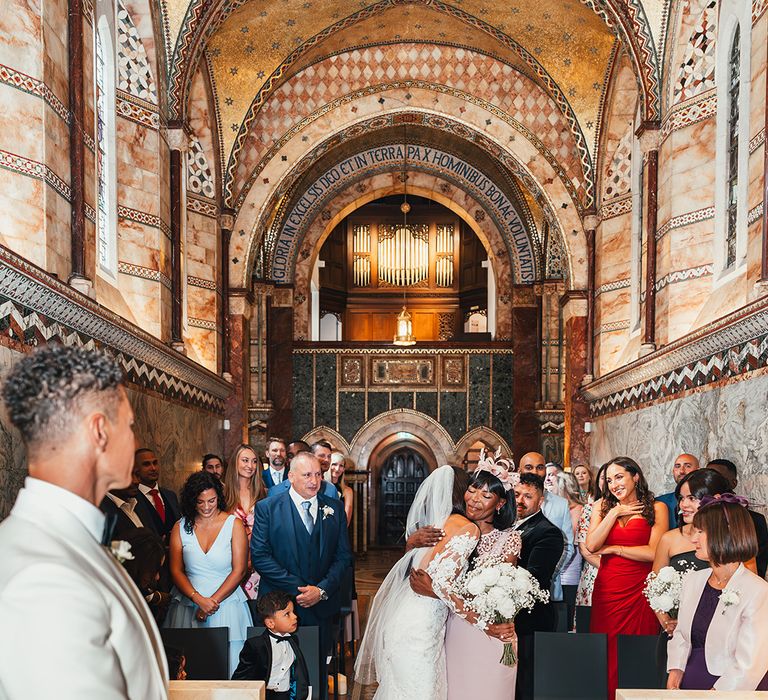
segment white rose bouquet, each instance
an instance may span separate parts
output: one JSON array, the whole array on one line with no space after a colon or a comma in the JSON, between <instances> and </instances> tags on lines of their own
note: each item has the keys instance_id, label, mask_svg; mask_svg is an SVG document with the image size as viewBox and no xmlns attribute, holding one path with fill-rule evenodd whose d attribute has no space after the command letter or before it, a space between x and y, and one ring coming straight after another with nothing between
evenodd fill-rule
<instances>
[{"instance_id":1,"label":"white rose bouquet","mask_svg":"<svg viewBox=\"0 0 768 700\"><path fill-rule=\"evenodd\" d=\"M464 601L466 609L475 613L478 626L485 628L490 624L512 622L519 612L524 609L530 610L538 602L549 602L549 593L540 588L537 581L528 571L506 562L502 562L469 571L457 582L457 592ZM509 666L514 666L517 660L513 643L506 643L500 663Z\"/></svg>"},{"instance_id":2,"label":"white rose bouquet","mask_svg":"<svg viewBox=\"0 0 768 700\"><path fill-rule=\"evenodd\" d=\"M692 567L679 571L671 566L665 566L660 569L658 573L652 572L647 575L644 591L644 595L648 600L651 608L656 612L669 614L671 618L677 619L679 610L683 581L685 577L693 568Z\"/></svg>"}]
</instances>

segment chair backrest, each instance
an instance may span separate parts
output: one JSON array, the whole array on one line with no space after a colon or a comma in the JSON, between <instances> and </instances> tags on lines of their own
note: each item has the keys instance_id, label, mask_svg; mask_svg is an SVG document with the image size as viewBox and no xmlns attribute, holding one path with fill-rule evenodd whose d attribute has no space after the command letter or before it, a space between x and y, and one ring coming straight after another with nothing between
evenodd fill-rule
<instances>
[{"instance_id":1,"label":"chair backrest","mask_svg":"<svg viewBox=\"0 0 768 700\"><path fill-rule=\"evenodd\" d=\"M590 629L591 610L591 606L576 606L575 611L575 615L576 633L588 633Z\"/></svg>"},{"instance_id":2,"label":"chair backrest","mask_svg":"<svg viewBox=\"0 0 768 700\"><path fill-rule=\"evenodd\" d=\"M538 700L594 700L606 698L608 693L607 684L607 636L603 634L593 634L583 635L555 632L536 632L534 638L534 697ZM557 672L553 673L554 664L556 664ZM583 671L589 669L588 674Z\"/></svg>"},{"instance_id":3,"label":"chair backrest","mask_svg":"<svg viewBox=\"0 0 768 700\"><path fill-rule=\"evenodd\" d=\"M164 628L160 630L164 644L178 648L185 655L187 677L191 680L229 680L229 629L224 627L198 628Z\"/></svg>"},{"instance_id":4,"label":"chair backrest","mask_svg":"<svg viewBox=\"0 0 768 700\"><path fill-rule=\"evenodd\" d=\"M313 689L312 693L314 697L319 697L317 689L321 688L320 680L321 676L320 631L319 626L300 626L297 631L298 642L308 668L309 678L309 682ZM248 627L247 636L249 638L262 634L265 628L261 626Z\"/></svg>"},{"instance_id":5,"label":"chair backrest","mask_svg":"<svg viewBox=\"0 0 768 700\"><path fill-rule=\"evenodd\" d=\"M340 606L342 609L342 613L351 611L354 588L354 567L351 566L346 569L342 575L340 590Z\"/></svg>"},{"instance_id":6,"label":"chair backrest","mask_svg":"<svg viewBox=\"0 0 768 700\"><path fill-rule=\"evenodd\" d=\"M656 635L618 635L617 642L618 674L618 687L626 689L666 689L666 671L658 656L657 651L666 651L659 648L659 644L666 644L666 637L662 640Z\"/></svg>"}]
</instances>

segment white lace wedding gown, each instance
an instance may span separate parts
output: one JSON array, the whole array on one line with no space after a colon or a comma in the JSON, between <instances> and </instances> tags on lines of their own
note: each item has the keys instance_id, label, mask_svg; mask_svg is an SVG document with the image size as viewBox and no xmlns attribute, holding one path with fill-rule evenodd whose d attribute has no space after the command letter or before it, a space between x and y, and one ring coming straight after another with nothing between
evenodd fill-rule
<instances>
[{"instance_id":1,"label":"white lace wedding gown","mask_svg":"<svg viewBox=\"0 0 768 700\"><path fill-rule=\"evenodd\" d=\"M433 589L440 598L436 599L417 595L411 590L408 580L408 554L388 575L401 580L386 581L373 603L372 622L374 614L378 616L377 632L372 632L378 639L363 640L375 648L375 678L379 685L373 700L448 700L445 654L445 630L449 609L448 591L452 583L466 570L468 560L478 542L476 526L469 523L444 543L424 555L422 549L411 556L410 563L419 568L425 568L433 580ZM359 681L366 683L364 669L355 667ZM419 561L412 561L417 556L421 556ZM386 600L378 599L384 593Z\"/></svg>"}]
</instances>

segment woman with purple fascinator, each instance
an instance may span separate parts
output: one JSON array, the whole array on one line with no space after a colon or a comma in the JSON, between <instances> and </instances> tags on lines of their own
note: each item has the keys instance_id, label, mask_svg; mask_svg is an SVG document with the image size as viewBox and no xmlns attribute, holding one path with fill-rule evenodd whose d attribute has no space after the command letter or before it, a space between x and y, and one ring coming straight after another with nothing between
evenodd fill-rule
<instances>
[{"instance_id":1,"label":"woman with purple fascinator","mask_svg":"<svg viewBox=\"0 0 768 700\"><path fill-rule=\"evenodd\" d=\"M768 690L768 583L744 566L757 554L758 544L754 524L748 512L746 499L729 493L701 497L698 510L693 518L693 542L697 558L708 563L710 568L693 572L684 578L677 625L668 647L668 689L735 691Z\"/></svg>"}]
</instances>

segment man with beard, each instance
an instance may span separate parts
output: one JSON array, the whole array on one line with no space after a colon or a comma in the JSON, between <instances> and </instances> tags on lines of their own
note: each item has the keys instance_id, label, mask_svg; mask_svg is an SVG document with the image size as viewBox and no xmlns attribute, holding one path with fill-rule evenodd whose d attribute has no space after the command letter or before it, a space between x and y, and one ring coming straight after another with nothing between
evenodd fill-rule
<instances>
[{"instance_id":1,"label":"man with beard","mask_svg":"<svg viewBox=\"0 0 768 700\"><path fill-rule=\"evenodd\" d=\"M339 500L339 495L335 486L330 482L324 479L325 474L330 467L330 461L332 450L331 445L326 441L319 441L312 444L309 451L315 456L320 464L322 482L320 486L320 493L329 498ZM268 496L272 496L281 493L290 489L290 484L287 478L274 487L269 489Z\"/></svg>"},{"instance_id":2,"label":"man with beard","mask_svg":"<svg viewBox=\"0 0 768 700\"><path fill-rule=\"evenodd\" d=\"M267 490L285 481L287 473L286 464L286 446L285 441L280 438L273 437L268 440L266 448L266 456L269 464L263 469L262 478L264 484Z\"/></svg>"}]
</instances>

